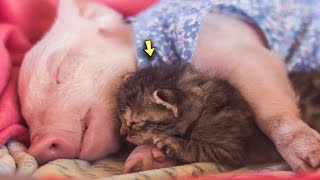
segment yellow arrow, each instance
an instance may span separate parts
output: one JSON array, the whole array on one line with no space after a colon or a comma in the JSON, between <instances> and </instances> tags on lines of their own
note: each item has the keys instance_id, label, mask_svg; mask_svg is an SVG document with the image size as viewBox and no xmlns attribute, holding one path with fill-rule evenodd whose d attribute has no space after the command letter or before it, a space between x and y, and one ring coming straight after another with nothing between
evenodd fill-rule
<instances>
[{"instance_id":1,"label":"yellow arrow","mask_svg":"<svg viewBox=\"0 0 320 180\"><path fill-rule=\"evenodd\" d=\"M155 49L156 48L150 48L152 47L151 40L145 40L146 47L147 48L143 50L151 57Z\"/></svg>"}]
</instances>

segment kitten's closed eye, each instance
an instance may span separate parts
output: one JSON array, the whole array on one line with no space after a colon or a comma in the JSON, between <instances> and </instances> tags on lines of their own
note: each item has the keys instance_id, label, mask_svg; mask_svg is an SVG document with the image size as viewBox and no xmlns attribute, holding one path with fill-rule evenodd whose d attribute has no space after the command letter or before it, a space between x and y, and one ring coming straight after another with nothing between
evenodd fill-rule
<instances>
[{"instance_id":1,"label":"kitten's closed eye","mask_svg":"<svg viewBox=\"0 0 320 180\"><path fill-rule=\"evenodd\" d=\"M130 129L135 130L141 130L146 123L144 122L131 122L131 124L129 126Z\"/></svg>"}]
</instances>

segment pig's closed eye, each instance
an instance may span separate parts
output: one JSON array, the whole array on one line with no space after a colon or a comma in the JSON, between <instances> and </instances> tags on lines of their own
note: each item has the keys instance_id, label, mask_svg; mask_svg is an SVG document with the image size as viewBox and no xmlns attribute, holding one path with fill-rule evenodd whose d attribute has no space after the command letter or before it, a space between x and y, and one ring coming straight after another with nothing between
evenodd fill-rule
<instances>
[{"instance_id":1,"label":"pig's closed eye","mask_svg":"<svg viewBox=\"0 0 320 180\"><path fill-rule=\"evenodd\" d=\"M55 76L53 77L55 78L57 85L66 81L74 74L79 72L79 67L80 67L82 62L80 58L70 52L64 56L59 66L57 67Z\"/></svg>"},{"instance_id":2,"label":"pig's closed eye","mask_svg":"<svg viewBox=\"0 0 320 180\"><path fill-rule=\"evenodd\" d=\"M50 82L53 84L59 84L61 83L61 79L59 74L61 73L60 71L61 65L63 61L63 57L61 57L61 53L57 52L54 52L53 54L48 57L48 64L47 64L49 76L50 76Z\"/></svg>"}]
</instances>

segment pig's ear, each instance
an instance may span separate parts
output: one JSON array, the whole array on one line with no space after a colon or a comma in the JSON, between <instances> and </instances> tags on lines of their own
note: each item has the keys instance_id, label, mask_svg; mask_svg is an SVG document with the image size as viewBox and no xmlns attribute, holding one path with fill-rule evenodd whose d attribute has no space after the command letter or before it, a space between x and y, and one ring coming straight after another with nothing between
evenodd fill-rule
<instances>
[{"instance_id":1,"label":"pig's ear","mask_svg":"<svg viewBox=\"0 0 320 180\"><path fill-rule=\"evenodd\" d=\"M124 23L122 15L114 10L102 4L91 2L90 2L83 0L60 0L59 6L58 9L58 14L57 18L61 20L62 18L65 22L69 22L78 21L80 20L75 18L80 18L86 20L88 21L86 22L92 23L94 23L90 25L96 25L99 30L100 31L104 32L109 31L114 31L119 25Z\"/></svg>"},{"instance_id":2,"label":"pig's ear","mask_svg":"<svg viewBox=\"0 0 320 180\"><path fill-rule=\"evenodd\" d=\"M60 0L59 2L57 18L60 19L74 19L74 17L76 17L80 15L80 10L83 6L84 4L83 0Z\"/></svg>"},{"instance_id":3,"label":"pig's ear","mask_svg":"<svg viewBox=\"0 0 320 180\"><path fill-rule=\"evenodd\" d=\"M178 109L178 103L177 98L173 91L172 90L164 89L160 89L153 92L153 98L157 104L159 104L163 105L167 108L172 111L176 118L180 116L180 113Z\"/></svg>"},{"instance_id":4,"label":"pig's ear","mask_svg":"<svg viewBox=\"0 0 320 180\"><path fill-rule=\"evenodd\" d=\"M118 27L124 23L122 15L114 10L102 4L100 4L92 2L87 2L81 11L81 16L86 19L94 23L98 28L101 32L115 31Z\"/></svg>"}]
</instances>

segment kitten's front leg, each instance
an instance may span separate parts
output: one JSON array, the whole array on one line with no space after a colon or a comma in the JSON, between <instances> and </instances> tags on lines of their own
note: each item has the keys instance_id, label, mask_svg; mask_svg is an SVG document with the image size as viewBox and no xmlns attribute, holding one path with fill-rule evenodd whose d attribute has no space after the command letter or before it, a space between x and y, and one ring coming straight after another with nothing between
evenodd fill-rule
<instances>
[{"instance_id":1,"label":"kitten's front leg","mask_svg":"<svg viewBox=\"0 0 320 180\"><path fill-rule=\"evenodd\" d=\"M164 135L158 135L153 138L153 143L167 155L167 156L186 163L203 162L214 162L218 164L223 165L226 167L238 168L244 165L246 157L244 154L244 150L240 146L236 146L234 149L220 145L210 143L196 140L188 140L177 137L168 136Z\"/></svg>"}]
</instances>

